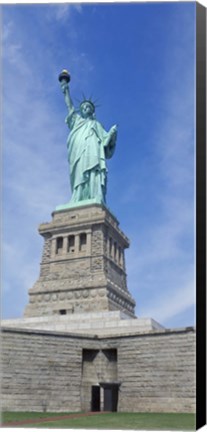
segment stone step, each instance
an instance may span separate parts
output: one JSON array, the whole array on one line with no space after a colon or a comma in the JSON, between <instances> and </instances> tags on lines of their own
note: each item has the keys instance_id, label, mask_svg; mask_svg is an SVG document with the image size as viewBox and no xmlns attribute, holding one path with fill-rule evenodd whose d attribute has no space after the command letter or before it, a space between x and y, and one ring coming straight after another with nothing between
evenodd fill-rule
<instances>
[{"instance_id":1,"label":"stone step","mask_svg":"<svg viewBox=\"0 0 207 432\"><path fill-rule=\"evenodd\" d=\"M76 314L60 315L49 315L34 317L28 317L13 319L2 320L1 323L8 326L13 325L19 326L20 325L26 325L28 326L37 324L52 323L55 321L57 323L65 323L65 322L69 324L74 322L75 323L83 323L94 322L97 324L100 320L105 322L110 320L130 320L135 319L130 317L124 313L120 311L113 311L111 312L107 312L85 313Z\"/></svg>"},{"instance_id":2,"label":"stone step","mask_svg":"<svg viewBox=\"0 0 207 432\"><path fill-rule=\"evenodd\" d=\"M2 321L2 326L16 328L25 328L54 331L61 331L70 333L89 334L120 334L138 332L142 332L154 330L165 329L158 323L151 318L121 319L120 312L116 314L108 312L108 313L93 314L93 320L90 314L81 314L70 316L61 316L34 318L28 318L12 320L6 320ZM88 320L86 320L86 315L88 315Z\"/></svg>"}]
</instances>

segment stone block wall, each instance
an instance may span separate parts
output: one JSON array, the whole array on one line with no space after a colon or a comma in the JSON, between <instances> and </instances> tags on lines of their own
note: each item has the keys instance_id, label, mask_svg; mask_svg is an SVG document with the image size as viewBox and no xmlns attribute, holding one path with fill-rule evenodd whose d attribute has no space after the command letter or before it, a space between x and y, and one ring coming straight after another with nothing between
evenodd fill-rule
<instances>
[{"instance_id":1,"label":"stone block wall","mask_svg":"<svg viewBox=\"0 0 207 432\"><path fill-rule=\"evenodd\" d=\"M17 330L4 328L2 332L2 406L4 410L21 411L77 411L90 408L91 386L103 381L107 382L114 381L120 382L118 400L118 411L123 412L195 412L195 331L192 327L188 329L162 330L152 331L148 333L105 337L73 335L65 333L28 330L21 329ZM86 350L96 350L93 363L89 364ZM116 362L111 362L113 358L107 353L116 353Z\"/></svg>"},{"instance_id":2,"label":"stone block wall","mask_svg":"<svg viewBox=\"0 0 207 432\"><path fill-rule=\"evenodd\" d=\"M188 330L156 332L150 334L130 337L125 337L119 342L118 357L118 375L121 382L119 402L119 411L142 412L195 412L195 332L192 328Z\"/></svg>"},{"instance_id":3,"label":"stone block wall","mask_svg":"<svg viewBox=\"0 0 207 432\"><path fill-rule=\"evenodd\" d=\"M48 411L52 412L77 411L81 411L80 400L81 360L82 349L78 339L70 338L65 338L57 335L32 331L17 331L11 330L2 334L2 384L1 388L2 398L2 406L3 410L14 411Z\"/></svg>"}]
</instances>

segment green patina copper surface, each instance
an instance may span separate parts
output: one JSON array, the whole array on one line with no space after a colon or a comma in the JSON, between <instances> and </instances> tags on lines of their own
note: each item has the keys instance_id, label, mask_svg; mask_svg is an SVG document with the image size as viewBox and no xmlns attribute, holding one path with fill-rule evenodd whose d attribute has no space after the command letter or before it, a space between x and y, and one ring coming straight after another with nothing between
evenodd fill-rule
<instances>
[{"instance_id":1,"label":"green patina copper surface","mask_svg":"<svg viewBox=\"0 0 207 432\"><path fill-rule=\"evenodd\" d=\"M75 110L70 94L69 88L69 84L70 77L66 70L60 74L59 79L68 110L68 114L66 118L66 122L70 130L67 142L67 147L70 175L70 179L72 195L69 203L57 207L56 210L60 210L80 205L85 205L95 203L102 204L106 204L107 170L106 159L110 159L114 155L117 133L117 125L113 125L108 133L95 118L95 107L91 100L85 100L81 103L79 112Z\"/></svg>"}]
</instances>

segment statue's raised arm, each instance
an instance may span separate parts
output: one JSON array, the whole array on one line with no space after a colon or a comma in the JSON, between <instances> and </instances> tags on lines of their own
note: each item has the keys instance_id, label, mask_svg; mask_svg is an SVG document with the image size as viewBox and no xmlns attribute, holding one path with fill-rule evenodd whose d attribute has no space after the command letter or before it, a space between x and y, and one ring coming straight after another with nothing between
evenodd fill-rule
<instances>
[{"instance_id":1,"label":"statue's raised arm","mask_svg":"<svg viewBox=\"0 0 207 432\"><path fill-rule=\"evenodd\" d=\"M70 76L69 72L65 69L60 73L59 78L60 83L64 96L66 105L67 105L69 113L74 109L73 103L70 94L69 86L68 84L70 81Z\"/></svg>"},{"instance_id":2,"label":"statue's raised arm","mask_svg":"<svg viewBox=\"0 0 207 432\"><path fill-rule=\"evenodd\" d=\"M113 125L108 133L96 119L95 114L95 105L90 98L82 101L78 110L74 108L70 94L69 87L70 76L67 70L63 70L59 76L60 83L68 110L68 114L65 121L70 129L70 133L67 140L68 158L70 170L70 179L72 196L68 206L75 206L77 203L86 204L94 203L105 204L106 200L107 170L106 159L110 159L114 155L117 135L117 125Z\"/></svg>"}]
</instances>

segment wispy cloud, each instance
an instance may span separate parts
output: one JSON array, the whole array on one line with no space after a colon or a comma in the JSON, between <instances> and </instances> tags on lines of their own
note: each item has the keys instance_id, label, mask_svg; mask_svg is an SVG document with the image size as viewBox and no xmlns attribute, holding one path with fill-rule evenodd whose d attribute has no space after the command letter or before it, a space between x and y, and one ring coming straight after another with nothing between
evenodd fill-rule
<instances>
[{"instance_id":1,"label":"wispy cloud","mask_svg":"<svg viewBox=\"0 0 207 432\"><path fill-rule=\"evenodd\" d=\"M153 305L149 306L146 305L145 308L142 308L141 314L144 318L144 316L150 316L159 322L161 322L164 324L170 320L174 316L184 312L188 308L195 305L195 285L193 279L192 281L192 275L190 279L185 285L180 286L180 284L173 289L170 294L169 292L163 294L162 301L156 299ZM188 323L192 325L195 323L194 322Z\"/></svg>"},{"instance_id":2,"label":"wispy cloud","mask_svg":"<svg viewBox=\"0 0 207 432\"><path fill-rule=\"evenodd\" d=\"M5 268L6 274L3 275L6 281L4 288L5 292L9 295L11 295L14 288L14 282L16 279L21 287L22 295L26 295L29 287L31 287L38 275L37 270L38 261L36 256L32 256L30 248L26 247L26 243L22 242L22 246L17 242L13 242L12 244L8 243L3 243L2 247L4 259L3 263ZM27 256L29 250L30 256L30 261ZM12 273L11 270L11 261L12 263Z\"/></svg>"},{"instance_id":3,"label":"wispy cloud","mask_svg":"<svg viewBox=\"0 0 207 432\"><path fill-rule=\"evenodd\" d=\"M47 19L51 21L55 19L56 21L64 23L69 21L68 20L70 19L71 13L75 11L75 12L82 13L82 5L80 4L67 3L64 3L60 4L50 4L48 10L47 8L46 19Z\"/></svg>"}]
</instances>

